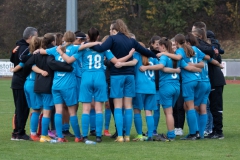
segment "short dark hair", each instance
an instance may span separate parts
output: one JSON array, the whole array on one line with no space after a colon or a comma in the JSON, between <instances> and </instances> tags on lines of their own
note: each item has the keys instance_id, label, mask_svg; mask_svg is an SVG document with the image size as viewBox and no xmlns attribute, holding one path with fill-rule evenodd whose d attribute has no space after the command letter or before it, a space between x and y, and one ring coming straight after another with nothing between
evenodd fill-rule
<instances>
[{"instance_id":1,"label":"short dark hair","mask_svg":"<svg viewBox=\"0 0 240 160\"><path fill-rule=\"evenodd\" d=\"M76 38L85 39L86 39L86 37L85 33L84 33L80 31L78 31L74 32L74 33L76 37Z\"/></svg>"}]
</instances>

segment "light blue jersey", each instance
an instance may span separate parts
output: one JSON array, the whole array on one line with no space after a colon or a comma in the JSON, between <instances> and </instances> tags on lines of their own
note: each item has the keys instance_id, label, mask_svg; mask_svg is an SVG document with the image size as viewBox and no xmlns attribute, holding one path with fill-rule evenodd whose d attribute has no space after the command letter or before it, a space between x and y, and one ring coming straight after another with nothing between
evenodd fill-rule
<instances>
[{"instance_id":1,"label":"light blue jersey","mask_svg":"<svg viewBox=\"0 0 240 160\"><path fill-rule=\"evenodd\" d=\"M166 83L170 82L174 82L179 83L179 74L175 73L168 73L164 72L161 70L159 70L159 83L160 85L164 85ZM172 59L166 56L167 55L162 55L160 59L159 64L161 64L165 67L173 68L173 64ZM180 64L178 61L178 65ZM185 67L184 65L183 68Z\"/></svg>"},{"instance_id":2,"label":"light blue jersey","mask_svg":"<svg viewBox=\"0 0 240 160\"><path fill-rule=\"evenodd\" d=\"M151 94L156 94L155 79L154 71L152 70L147 70L144 72L142 72L138 69L143 65L142 62L142 57L139 53L135 52L133 56L134 59L138 60L138 62L135 67L135 83L136 93ZM149 61L150 65L154 65L158 64L158 60L154 58L149 58Z\"/></svg>"},{"instance_id":3,"label":"light blue jersey","mask_svg":"<svg viewBox=\"0 0 240 160\"><path fill-rule=\"evenodd\" d=\"M74 56L76 59L80 59L82 56L82 72L87 72L85 71L92 72L100 71L104 72L104 57L105 57L109 60L111 60L114 56L110 50L104 51L106 52L99 53L91 49L88 48L84 50L74 55Z\"/></svg>"},{"instance_id":4,"label":"light blue jersey","mask_svg":"<svg viewBox=\"0 0 240 160\"><path fill-rule=\"evenodd\" d=\"M77 77L82 77L82 55L79 56L78 59L76 59L75 64L76 64L76 72L75 73ZM80 51L79 51L80 52ZM80 54L80 53L79 54Z\"/></svg>"},{"instance_id":5,"label":"light blue jersey","mask_svg":"<svg viewBox=\"0 0 240 160\"><path fill-rule=\"evenodd\" d=\"M35 81L36 73L33 71L31 71L31 72L26 79L29 80ZM19 65L20 66L23 68L24 67L24 63L20 62ZM35 66L34 64L33 66ZM29 52L29 54L30 54L30 53Z\"/></svg>"},{"instance_id":6,"label":"light blue jersey","mask_svg":"<svg viewBox=\"0 0 240 160\"><path fill-rule=\"evenodd\" d=\"M207 61L204 60L203 59L204 59L204 58L206 55L196 47L194 46L191 47L194 49L195 53L197 53L198 57L198 62L201 62L203 60L203 61L204 63L204 68L202 68L202 72L200 73L201 81L209 81L208 72L208 65Z\"/></svg>"},{"instance_id":7,"label":"light blue jersey","mask_svg":"<svg viewBox=\"0 0 240 160\"><path fill-rule=\"evenodd\" d=\"M71 72L63 72L55 71L54 74L53 84L52 89L57 90L61 90L70 88L75 87L76 87L76 80L75 71ZM58 47L54 47L52 48L46 50L46 51L48 55L52 55L54 56L56 61L64 62L64 61L60 55L57 51L56 48ZM66 49L66 54L69 56L71 56L77 53L80 46L78 45L68 45ZM72 66L74 67L74 71L76 66L73 62Z\"/></svg>"},{"instance_id":8,"label":"light blue jersey","mask_svg":"<svg viewBox=\"0 0 240 160\"><path fill-rule=\"evenodd\" d=\"M197 81L200 80L201 76L200 78L200 73L198 72L190 72L184 69L181 70L182 79L182 83L185 83L197 80ZM177 55L181 55L183 60L187 63L191 62L192 63L197 64L199 62L198 59L198 55L199 54L195 53L195 56L191 57L192 58L187 57L183 48L179 48L176 51L176 53Z\"/></svg>"}]
</instances>

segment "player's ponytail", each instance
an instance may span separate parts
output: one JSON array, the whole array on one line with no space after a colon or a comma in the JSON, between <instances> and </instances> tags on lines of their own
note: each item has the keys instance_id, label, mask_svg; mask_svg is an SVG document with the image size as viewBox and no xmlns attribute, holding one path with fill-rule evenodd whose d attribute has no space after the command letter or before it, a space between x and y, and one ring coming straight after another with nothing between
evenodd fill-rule
<instances>
[{"instance_id":1,"label":"player's ponytail","mask_svg":"<svg viewBox=\"0 0 240 160\"><path fill-rule=\"evenodd\" d=\"M29 47L29 52L32 53L36 50L40 48L41 44L41 38L39 37L33 36L30 42Z\"/></svg>"},{"instance_id":2,"label":"player's ponytail","mask_svg":"<svg viewBox=\"0 0 240 160\"><path fill-rule=\"evenodd\" d=\"M66 31L68 32L65 32L63 38L65 42L65 43L61 48L62 51L65 52L66 52L67 45L68 46L70 45L73 44L74 40L75 42L76 37L74 33L70 31Z\"/></svg>"},{"instance_id":3,"label":"player's ponytail","mask_svg":"<svg viewBox=\"0 0 240 160\"><path fill-rule=\"evenodd\" d=\"M47 49L49 45L51 45L54 40L55 42L55 37L53 33L48 33L46 34L45 34L42 40L42 42L41 46L43 49Z\"/></svg>"},{"instance_id":4,"label":"player's ponytail","mask_svg":"<svg viewBox=\"0 0 240 160\"><path fill-rule=\"evenodd\" d=\"M97 39L99 35L99 32L96 28L92 27L91 27L88 32L89 40L89 42L95 42Z\"/></svg>"},{"instance_id":5,"label":"player's ponytail","mask_svg":"<svg viewBox=\"0 0 240 160\"><path fill-rule=\"evenodd\" d=\"M145 67L146 66L150 65L149 60L149 58L143 55L141 55L142 59L142 63ZM145 44L141 42L138 43L143 47L146 48Z\"/></svg>"},{"instance_id":6,"label":"player's ponytail","mask_svg":"<svg viewBox=\"0 0 240 160\"><path fill-rule=\"evenodd\" d=\"M174 54L174 52L172 48L172 43L168 38L164 37L162 37L159 42L160 45L164 45L168 52L169 53ZM173 68L177 68L177 60L172 59L173 67Z\"/></svg>"},{"instance_id":7,"label":"player's ponytail","mask_svg":"<svg viewBox=\"0 0 240 160\"><path fill-rule=\"evenodd\" d=\"M185 37L185 36L181 34L177 34L175 37L175 42L177 42L184 50L187 57L191 57L195 56L195 53L192 48L185 43L186 42Z\"/></svg>"}]
</instances>

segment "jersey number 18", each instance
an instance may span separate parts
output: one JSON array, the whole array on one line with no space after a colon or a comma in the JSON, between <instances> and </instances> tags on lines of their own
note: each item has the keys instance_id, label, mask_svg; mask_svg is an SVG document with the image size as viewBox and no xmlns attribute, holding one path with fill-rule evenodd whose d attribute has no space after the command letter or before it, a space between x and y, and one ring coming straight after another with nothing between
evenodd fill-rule
<instances>
[{"instance_id":1,"label":"jersey number 18","mask_svg":"<svg viewBox=\"0 0 240 160\"><path fill-rule=\"evenodd\" d=\"M89 69L92 69L93 67L97 69L101 68L101 56L99 54L95 54L97 55L94 55L94 66L93 63L93 55L90 55L86 57L89 59Z\"/></svg>"}]
</instances>

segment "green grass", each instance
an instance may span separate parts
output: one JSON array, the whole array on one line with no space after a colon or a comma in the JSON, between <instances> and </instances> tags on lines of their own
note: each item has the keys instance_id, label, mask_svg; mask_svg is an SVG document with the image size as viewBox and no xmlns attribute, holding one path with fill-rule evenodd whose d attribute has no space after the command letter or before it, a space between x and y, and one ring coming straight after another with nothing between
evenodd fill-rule
<instances>
[{"instance_id":1,"label":"green grass","mask_svg":"<svg viewBox=\"0 0 240 160\"><path fill-rule=\"evenodd\" d=\"M42 143L27 141L10 141L12 128L11 127L11 121L14 111L14 107L11 89L10 86L11 81L9 80L0 79L0 148L0 160L13 159L23 160L30 159L89 159L87 160L96 159L114 160L123 159L145 160L164 159L184 160L188 159L190 160L205 159L209 160L228 159L240 159L240 140L239 132L240 134L239 119L240 111L239 107L240 101L239 97L240 93L240 85L227 85L224 89L224 131L225 139L221 140L207 140L185 141L179 141L179 136L175 142L144 142L116 143L111 139L105 136L102 143L94 145L88 145L81 143L75 143L71 138L69 143L59 144ZM161 112L161 121L158 128L158 132L166 133L166 127L163 112ZM132 139L136 134L135 127L133 125L131 133ZM112 118L110 129L112 134L114 131L113 120ZM29 121L26 127L26 129L29 134ZM187 126L183 132L187 133ZM144 131L147 130L144 122Z\"/></svg>"}]
</instances>

